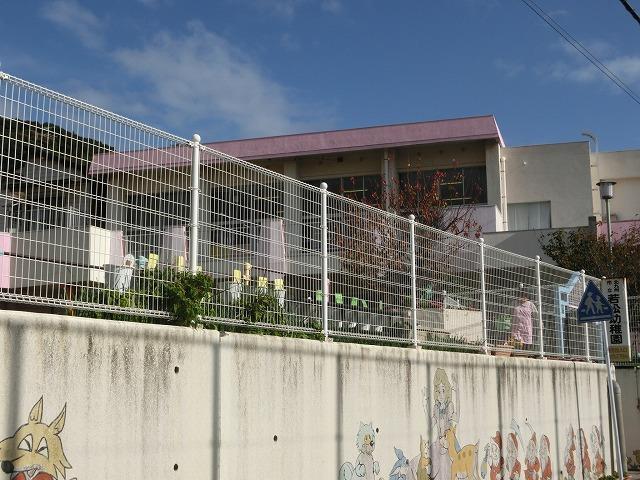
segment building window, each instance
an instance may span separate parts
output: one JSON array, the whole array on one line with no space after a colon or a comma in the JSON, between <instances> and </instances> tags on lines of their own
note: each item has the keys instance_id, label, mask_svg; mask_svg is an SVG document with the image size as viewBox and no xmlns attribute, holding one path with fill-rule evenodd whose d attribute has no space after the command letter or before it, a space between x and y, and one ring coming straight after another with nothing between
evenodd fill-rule
<instances>
[{"instance_id":1,"label":"building window","mask_svg":"<svg viewBox=\"0 0 640 480\"><path fill-rule=\"evenodd\" d=\"M527 230L546 229L551 228L551 213L550 202L515 203L508 204L508 218L509 230Z\"/></svg>"},{"instance_id":2,"label":"building window","mask_svg":"<svg viewBox=\"0 0 640 480\"><path fill-rule=\"evenodd\" d=\"M322 182L327 183L327 191L347 197L354 200L362 202L369 198L374 201L381 190L382 182L380 175L367 175L363 176L350 176L308 181L306 183L313 186L319 187ZM308 225L313 226L304 240L304 247L310 250L320 250L320 197L313 190L303 190L303 210L305 214L305 220ZM329 220L336 225L340 223L343 213L340 204L330 201L328 210ZM329 240L329 248L335 247L336 241ZM330 227L330 235L333 234Z\"/></svg>"},{"instance_id":3,"label":"building window","mask_svg":"<svg viewBox=\"0 0 640 480\"><path fill-rule=\"evenodd\" d=\"M212 187L210 195L210 218L213 226L211 239L213 244L225 247L245 247L260 236L265 222L269 220L284 218L284 186L277 182L272 184L262 184L256 183L234 186L216 185Z\"/></svg>"},{"instance_id":4,"label":"building window","mask_svg":"<svg viewBox=\"0 0 640 480\"><path fill-rule=\"evenodd\" d=\"M366 198L370 198L381 189L381 177L378 175L367 175L365 176L355 176L332 178L324 180L313 180L306 183L318 187L323 182L327 183L329 192L339 194L358 201L362 201Z\"/></svg>"},{"instance_id":5,"label":"building window","mask_svg":"<svg viewBox=\"0 0 640 480\"><path fill-rule=\"evenodd\" d=\"M422 184L428 190L436 179L435 177L436 173L441 172L442 176L438 188L439 197L450 205L473 204L481 204L487 202L486 169L483 165L475 167L468 167L439 170L426 170L406 172L399 173L399 181L400 185L411 185Z\"/></svg>"},{"instance_id":6,"label":"building window","mask_svg":"<svg viewBox=\"0 0 640 480\"><path fill-rule=\"evenodd\" d=\"M155 194L137 194L129 196L127 202L127 233L137 232L152 229L159 231L166 227L174 226L187 225L190 217L190 199L191 193L185 189Z\"/></svg>"}]
</instances>

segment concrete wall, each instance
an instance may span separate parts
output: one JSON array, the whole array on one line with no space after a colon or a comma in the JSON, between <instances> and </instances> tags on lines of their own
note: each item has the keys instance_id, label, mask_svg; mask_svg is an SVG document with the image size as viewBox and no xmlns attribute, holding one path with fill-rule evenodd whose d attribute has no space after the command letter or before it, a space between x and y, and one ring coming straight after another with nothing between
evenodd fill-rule
<instances>
[{"instance_id":1,"label":"concrete wall","mask_svg":"<svg viewBox=\"0 0 640 480\"><path fill-rule=\"evenodd\" d=\"M486 448L506 458L519 460L524 474L526 447L535 444L537 454L548 441L553 479L574 462L578 479L581 468L580 428L585 431L591 464L595 465L598 451L609 466L605 371L600 365L520 359L235 334L222 335L218 332L5 311L0 316L1 438L17 437L0 443L0 459L21 457L16 466L37 463L48 469L63 449L70 466L66 478L188 478L209 479L248 478L369 479L388 478L398 459L408 479L419 477L411 472L419 469L422 436L423 462L430 458L432 477L449 480L450 449L440 446L441 436L451 427L453 442L465 447L465 457L476 459L481 470ZM34 449L44 432L49 442L49 460L37 453L12 452L27 433L32 433ZM366 433L370 447L361 446Z\"/></svg>"},{"instance_id":2,"label":"concrete wall","mask_svg":"<svg viewBox=\"0 0 640 480\"><path fill-rule=\"evenodd\" d=\"M616 379L621 388L622 394L622 405L625 434L626 453L627 458L631 457L631 464L640 465L640 369L636 368L616 368Z\"/></svg>"},{"instance_id":3,"label":"concrete wall","mask_svg":"<svg viewBox=\"0 0 640 480\"><path fill-rule=\"evenodd\" d=\"M575 229L547 229L498 232L483 231L483 236L487 245L489 245L511 252L531 258L535 258L538 254L542 261L551 264L555 264L555 261L543 253L540 243L541 237L549 235L559 230L568 232Z\"/></svg>"},{"instance_id":4,"label":"concrete wall","mask_svg":"<svg viewBox=\"0 0 640 480\"><path fill-rule=\"evenodd\" d=\"M584 226L588 225L588 218L592 215L593 203L591 187L591 173L588 141L571 143L505 148L500 151L506 160L507 184L507 200L509 204L547 201L551 202L551 228L557 228Z\"/></svg>"}]
</instances>

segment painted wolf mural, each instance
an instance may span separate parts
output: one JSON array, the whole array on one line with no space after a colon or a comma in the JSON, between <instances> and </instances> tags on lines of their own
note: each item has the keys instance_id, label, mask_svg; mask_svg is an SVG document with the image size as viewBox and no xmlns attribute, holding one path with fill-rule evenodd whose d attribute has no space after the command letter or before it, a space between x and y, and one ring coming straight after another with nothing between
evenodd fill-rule
<instances>
[{"instance_id":1,"label":"painted wolf mural","mask_svg":"<svg viewBox=\"0 0 640 480\"><path fill-rule=\"evenodd\" d=\"M0 442L0 458L2 471L11 475L11 480L57 480L66 478L66 470L72 468L64 453L61 439L59 435L64 428L66 415L66 403L58 415L50 424L42 423L43 409L43 398L41 397L32 408L28 416L27 422L19 427L13 436L6 438Z\"/></svg>"}]
</instances>

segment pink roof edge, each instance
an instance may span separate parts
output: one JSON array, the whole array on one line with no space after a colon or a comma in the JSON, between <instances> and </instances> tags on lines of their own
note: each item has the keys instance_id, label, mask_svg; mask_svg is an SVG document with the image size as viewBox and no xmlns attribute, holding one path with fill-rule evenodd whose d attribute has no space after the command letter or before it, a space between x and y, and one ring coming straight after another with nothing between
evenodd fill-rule
<instances>
[{"instance_id":1,"label":"pink roof edge","mask_svg":"<svg viewBox=\"0 0 640 480\"><path fill-rule=\"evenodd\" d=\"M314 132L206 143L208 147L238 158L248 160L309 155L347 151L456 141L496 139L502 147L505 145L494 115L480 116L366 127L338 130Z\"/></svg>"},{"instance_id":2,"label":"pink roof edge","mask_svg":"<svg viewBox=\"0 0 640 480\"><path fill-rule=\"evenodd\" d=\"M204 145L231 156L245 160L258 160L262 159L301 156L414 145L452 142L456 141L495 140L502 146L505 146L494 115L480 116L387 125L256 138L206 143ZM173 147L163 151L143 150L132 152L112 152L95 155L88 174L109 173L115 171L139 170L167 166L175 167L188 164L190 156Z\"/></svg>"}]
</instances>

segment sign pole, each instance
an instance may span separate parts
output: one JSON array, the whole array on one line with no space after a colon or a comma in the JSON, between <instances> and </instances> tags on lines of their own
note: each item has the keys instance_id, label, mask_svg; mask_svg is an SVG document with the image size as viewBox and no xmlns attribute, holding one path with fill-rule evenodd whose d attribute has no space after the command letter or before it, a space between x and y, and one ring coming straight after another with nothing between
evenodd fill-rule
<instances>
[{"instance_id":1,"label":"sign pole","mask_svg":"<svg viewBox=\"0 0 640 480\"><path fill-rule=\"evenodd\" d=\"M607 322L615 321L618 326L620 316L617 303L616 301L616 309L593 281L589 281L581 300L577 310L577 321L580 323L596 322L601 323L601 333L607 372L609 404L611 419L612 440L620 478L623 478L625 469L624 466L626 459L622 457L621 450L621 442L617 420L618 416L614 394L612 371L609 343L609 334L607 327Z\"/></svg>"},{"instance_id":2,"label":"sign pole","mask_svg":"<svg viewBox=\"0 0 640 480\"><path fill-rule=\"evenodd\" d=\"M619 478L622 479L624 474L624 461L621 456L621 449L617 423L617 415L614 398L612 371L610 361L608 336L606 332L606 322L601 322L601 331L604 348L604 352L608 377L608 383L609 401L612 418L612 423L614 447L617 460L619 474Z\"/></svg>"}]
</instances>

